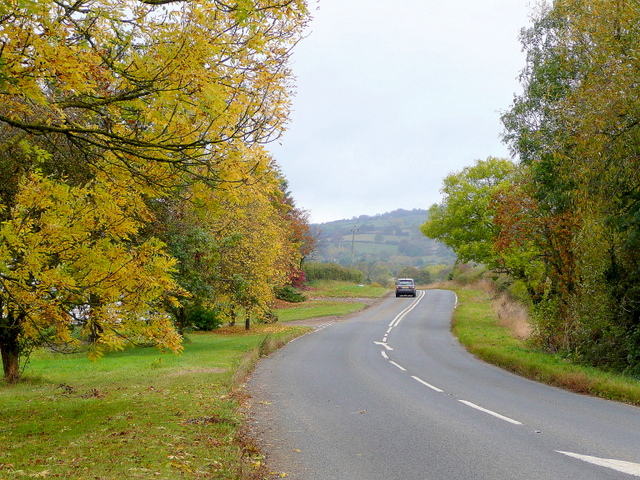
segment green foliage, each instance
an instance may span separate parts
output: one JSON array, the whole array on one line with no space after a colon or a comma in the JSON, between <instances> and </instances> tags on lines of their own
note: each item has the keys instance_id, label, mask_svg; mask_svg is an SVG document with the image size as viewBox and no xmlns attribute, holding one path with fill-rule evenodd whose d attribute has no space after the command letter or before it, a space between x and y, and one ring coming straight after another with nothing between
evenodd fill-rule
<instances>
[{"instance_id":1,"label":"green foliage","mask_svg":"<svg viewBox=\"0 0 640 480\"><path fill-rule=\"evenodd\" d=\"M281 288L276 289L275 294L277 299L292 303L296 303L303 302L307 299L303 294L291 286L288 285Z\"/></svg>"},{"instance_id":2,"label":"green foliage","mask_svg":"<svg viewBox=\"0 0 640 480\"><path fill-rule=\"evenodd\" d=\"M306 277L308 281L321 280L336 280L347 281L357 283L362 283L364 275L361 271L353 268L347 268L335 263L306 262L303 267Z\"/></svg>"},{"instance_id":3,"label":"green foliage","mask_svg":"<svg viewBox=\"0 0 640 480\"><path fill-rule=\"evenodd\" d=\"M514 164L508 160L489 157L483 161L478 160L473 166L467 167L460 172L451 174L445 178L442 190L444 196L443 201L430 207L428 220L422 225L421 230L425 236L441 241L453 250L461 261L471 261L496 266L498 262L492 246L498 231L492 221L495 211L491 204L494 196L501 188L513 181L516 169Z\"/></svg>"},{"instance_id":4,"label":"green foliage","mask_svg":"<svg viewBox=\"0 0 640 480\"><path fill-rule=\"evenodd\" d=\"M219 312L215 309L199 305L187 311L187 324L197 331L212 331L218 328L222 325L223 321L220 317Z\"/></svg>"},{"instance_id":5,"label":"green foliage","mask_svg":"<svg viewBox=\"0 0 640 480\"><path fill-rule=\"evenodd\" d=\"M283 285L289 273L314 246L305 217L280 188L283 179L263 145L281 135L290 109L291 76L287 64L310 16L305 0L264 5L244 0L232 7L216 1L182 2L179 9L165 6L172 1L122 2L96 0L86 9L82 2L16 1L0 7L1 52L0 77L0 343L5 379L18 381L22 343L37 343L44 331L55 344L78 346L78 338L70 335L71 323L83 326L82 338L91 338L91 353L96 358L103 350L124 348L128 342L150 343L179 352L186 311L201 303L218 302L258 313L266 310L273 297L273 285Z\"/></svg>"},{"instance_id":6,"label":"green foliage","mask_svg":"<svg viewBox=\"0 0 640 480\"><path fill-rule=\"evenodd\" d=\"M635 372L640 369L637 332L640 325L640 233L640 194L640 170L636 162L640 135L640 87L636 81L640 64L636 53L640 47L640 9L637 2L624 2L561 0L539 10L532 27L524 31L522 38L528 61L522 75L524 93L517 97L511 110L504 115L505 137L528 171L517 195L504 195L500 223L503 233L498 250L511 255L518 250L527 252L521 259L521 279L529 280L528 291L533 301L539 345L588 364ZM535 269L524 267L537 264Z\"/></svg>"},{"instance_id":7,"label":"green foliage","mask_svg":"<svg viewBox=\"0 0 640 480\"><path fill-rule=\"evenodd\" d=\"M488 271L486 266L474 264L457 264L451 271L450 279L462 285L470 285L474 284L483 278Z\"/></svg>"},{"instance_id":8,"label":"green foliage","mask_svg":"<svg viewBox=\"0 0 640 480\"><path fill-rule=\"evenodd\" d=\"M376 264L369 273L368 281L378 284L384 287L390 287L393 283L393 273L389 267L385 265L381 264Z\"/></svg>"}]
</instances>

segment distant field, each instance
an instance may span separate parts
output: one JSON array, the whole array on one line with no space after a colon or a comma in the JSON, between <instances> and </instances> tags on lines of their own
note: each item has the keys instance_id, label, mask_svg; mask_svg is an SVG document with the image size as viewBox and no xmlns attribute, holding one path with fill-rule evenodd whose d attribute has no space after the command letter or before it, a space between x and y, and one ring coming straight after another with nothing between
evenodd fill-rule
<instances>
[{"instance_id":1,"label":"distant field","mask_svg":"<svg viewBox=\"0 0 640 480\"><path fill-rule=\"evenodd\" d=\"M385 252L393 254L397 253L398 247L394 245L390 245L381 243L368 243L356 242L354 249L358 255L376 253L381 253Z\"/></svg>"},{"instance_id":2,"label":"distant field","mask_svg":"<svg viewBox=\"0 0 640 480\"><path fill-rule=\"evenodd\" d=\"M318 251L314 253L314 260L322 262L335 262L346 266L356 262L365 262L369 264L379 262L394 271L406 266L453 264L455 257L452 251L442 244L423 236L419 227L428 219L428 211L419 209L409 210L400 209L396 211L374 216L362 216L348 220L343 220L314 225L320 233L320 239Z\"/></svg>"}]
</instances>

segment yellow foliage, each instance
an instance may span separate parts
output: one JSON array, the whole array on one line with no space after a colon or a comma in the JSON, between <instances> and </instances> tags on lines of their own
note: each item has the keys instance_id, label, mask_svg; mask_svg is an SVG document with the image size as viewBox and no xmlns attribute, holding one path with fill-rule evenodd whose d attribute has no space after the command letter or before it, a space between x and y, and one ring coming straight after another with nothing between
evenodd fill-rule
<instances>
[{"instance_id":1,"label":"yellow foliage","mask_svg":"<svg viewBox=\"0 0 640 480\"><path fill-rule=\"evenodd\" d=\"M141 243L130 240L143 225L137 219L148 215L137 191L123 187L119 182L92 183L77 187L46 178L35 172L24 177L8 220L0 225L0 281L4 308L27 312L28 320L23 326L23 336L37 338L46 329L51 342L72 342L68 328L73 320L86 322L90 325L99 325L102 331L99 342L111 348L121 347L127 340L153 340L173 350L179 350L180 341L167 317L155 311L153 304L165 291L176 289L171 274L175 261L163 252L163 245L154 238Z\"/></svg>"},{"instance_id":2,"label":"yellow foliage","mask_svg":"<svg viewBox=\"0 0 640 480\"><path fill-rule=\"evenodd\" d=\"M84 335L96 341L91 356L99 357L103 348L121 348L126 341L153 342L177 352L181 341L164 309L178 307L178 299L187 299L192 294L180 286L180 267L160 238L152 204L180 205L176 215L185 214L217 243L224 256L218 266L216 252L202 255L220 280L218 290L223 293L230 277L241 280L232 300L249 309L266 309L274 285L283 281L292 250L279 208L279 194L272 161L260 145L281 135L289 111L290 75L287 65L292 46L298 41L309 17L306 0L241 2L231 8L215 0L158 4L129 0L67 1L27 0L0 4L0 172L5 177L0 188L0 319L15 322L22 339L46 338L53 342L73 342L70 324L83 325Z\"/></svg>"}]
</instances>

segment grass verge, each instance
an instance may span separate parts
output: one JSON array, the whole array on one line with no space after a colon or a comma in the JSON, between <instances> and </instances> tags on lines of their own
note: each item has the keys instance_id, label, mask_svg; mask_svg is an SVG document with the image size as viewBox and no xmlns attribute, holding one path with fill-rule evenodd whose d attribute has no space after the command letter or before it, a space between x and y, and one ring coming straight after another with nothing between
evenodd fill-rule
<instances>
[{"instance_id":1,"label":"grass verge","mask_svg":"<svg viewBox=\"0 0 640 480\"><path fill-rule=\"evenodd\" d=\"M280 321L284 322L331 316L339 316L351 314L364 308L368 305L356 299L373 299L382 297L389 291L385 287L359 285L342 281L315 281L310 283L310 289L303 294L308 298L305 302L287 304L274 310Z\"/></svg>"},{"instance_id":2,"label":"grass verge","mask_svg":"<svg viewBox=\"0 0 640 480\"><path fill-rule=\"evenodd\" d=\"M133 479L257 479L266 477L259 452L244 436L239 382L253 367L258 358L308 330L304 328L267 324L246 332L240 328L225 328L213 334L190 334L183 355L163 354L154 349L133 349L108 354L97 363L92 363L83 355L59 355L44 350L35 353L21 383L14 385L0 384L0 442L4 447L0 452L0 478Z\"/></svg>"},{"instance_id":3,"label":"grass verge","mask_svg":"<svg viewBox=\"0 0 640 480\"><path fill-rule=\"evenodd\" d=\"M303 303L276 310L279 320L284 322L296 320L304 320L314 318L338 315L347 315L362 309L366 306L364 303L356 302L342 302L322 300L308 300Z\"/></svg>"},{"instance_id":4,"label":"grass verge","mask_svg":"<svg viewBox=\"0 0 640 480\"><path fill-rule=\"evenodd\" d=\"M463 345L473 354L486 361L526 377L573 391L640 406L640 381L630 377L574 364L559 356L540 352L528 346L525 341L515 338L507 328L499 325L494 312L489 294L476 288L447 285L445 288L453 290L458 295L459 303L454 316L453 331Z\"/></svg>"},{"instance_id":5,"label":"grass verge","mask_svg":"<svg viewBox=\"0 0 640 480\"><path fill-rule=\"evenodd\" d=\"M366 285L360 285L347 282L324 280L310 282L310 290L304 293L311 298L321 297L338 298L379 298L385 295L389 290L385 287Z\"/></svg>"}]
</instances>

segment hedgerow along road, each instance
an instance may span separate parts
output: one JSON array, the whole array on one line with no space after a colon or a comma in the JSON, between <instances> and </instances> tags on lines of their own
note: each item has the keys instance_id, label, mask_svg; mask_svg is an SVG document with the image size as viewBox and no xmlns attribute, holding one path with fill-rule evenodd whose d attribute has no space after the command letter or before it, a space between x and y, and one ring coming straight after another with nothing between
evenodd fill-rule
<instances>
[{"instance_id":1,"label":"hedgerow along road","mask_svg":"<svg viewBox=\"0 0 640 480\"><path fill-rule=\"evenodd\" d=\"M390 297L347 320L330 323L300 338L263 360L247 383L252 399L252 428L260 436L271 471L295 480L356 480L423 479L552 480L575 478L583 480L619 480L640 477L640 408L575 394L525 379L478 360L464 350L450 332L450 323L456 303L455 293L442 290L419 291L417 298Z\"/></svg>"}]
</instances>

